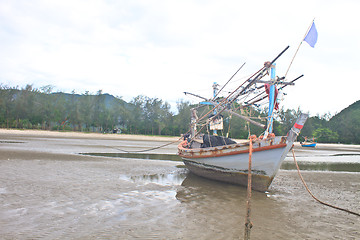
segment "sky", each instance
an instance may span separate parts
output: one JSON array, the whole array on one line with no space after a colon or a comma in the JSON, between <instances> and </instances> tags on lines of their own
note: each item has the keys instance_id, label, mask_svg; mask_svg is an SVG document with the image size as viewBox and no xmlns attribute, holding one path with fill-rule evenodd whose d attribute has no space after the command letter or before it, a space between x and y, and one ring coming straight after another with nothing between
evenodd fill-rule
<instances>
[{"instance_id":1,"label":"sky","mask_svg":"<svg viewBox=\"0 0 360 240\"><path fill-rule=\"evenodd\" d=\"M292 80L300 75L305 74L295 85L286 87L281 105L287 108L300 109L313 115L335 114L360 99L358 70L360 66L360 0L305 0L299 1L277 0L270 1L208 0L127 0L0 0L0 85L5 86L18 86L22 88L31 83L36 88L51 85L54 91L83 94L87 91L96 94L98 89L128 101L139 95L161 99L171 104L173 110L180 100L195 102L199 99L183 95L185 90L208 98L212 97L212 83L224 85L241 65L246 64L226 87L226 91L233 89L253 73L260 69L265 61L272 61L285 47L291 46L276 63L276 76L284 76L296 51L300 47L287 76L287 80ZM313 19L318 32L318 40L314 48L302 41Z\"/></svg>"}]
</instances>

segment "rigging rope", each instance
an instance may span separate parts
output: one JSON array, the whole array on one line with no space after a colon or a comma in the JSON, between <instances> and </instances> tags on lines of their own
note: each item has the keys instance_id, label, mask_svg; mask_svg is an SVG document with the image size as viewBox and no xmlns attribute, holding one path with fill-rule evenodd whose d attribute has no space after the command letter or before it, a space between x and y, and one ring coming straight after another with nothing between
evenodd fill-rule
<instances>
[{"instance_id":1,"label":"rigging rope","mask_svg":"<svg viewBox=\"0 0 360 240\"><path fill-rule=\"evenodd\" d=\"M320 203L329 207L331 207L339 210L344 211L346 212L360 217L360 214L349 210L347 209L341 208L327 203L320 200L314 196L308 187L301 174L300 171L297 161L296 161L294 149L292 149L292 152L295 164L296 165L298 174L303 184L308 192L314 199Z\"/></svg>"}]
</instances>

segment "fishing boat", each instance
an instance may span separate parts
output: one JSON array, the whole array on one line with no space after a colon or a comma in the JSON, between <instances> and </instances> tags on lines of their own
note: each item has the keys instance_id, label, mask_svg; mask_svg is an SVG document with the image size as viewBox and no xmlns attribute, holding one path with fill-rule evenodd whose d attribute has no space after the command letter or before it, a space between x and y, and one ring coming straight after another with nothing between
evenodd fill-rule
<instances>
[{"instance_id":1,"label":"fishing boat","mask_svg":"<svg viewBox=\"0 0 360 240\"><path fill-rule=\"evenodd\" d=\"M278 171L282 162L292 147L296 139L308 117L308 114L301 114L286 136L276 136L273 132L273 125L274 113L278 106L277 97L278 91L289 85L293 85L301 76L289 82L284 81L284 78L275 77L275 61L288 49L286 48L271 62L265 62L264 66L228 95L222 98L218 98L218 92L214 90L214 97L210 100L191 93L186 93L203 99L199 106L206 105L213 105L212 109L201 117L197 117L197 108L192 108L191 125L189 132L183 136L183 140L178 146L178 152L187 168L196 175L225 182L247 186L248 181L250 145L252 148L252 161L251 165L252 181L252 189L259 191L267 191ZM242 142L237 142L229 138L217 135L217 131L221 126L222 112L228 112L260 127L264 128L264 132L260 137L252 136L246 141ZM267 124L263 124L239 113L230 107L235 102L238 109L254 106L254 104L267 99L269 100L269 109L267 119ZM213 131L213 135L205 134L201 133L202 129L208 129ZM265 87L264 91L257 93L256 90ZM263 79L270 74L270 80ZM255 94L255 97L250 97L251 93Z\"/></svg>"},{"instance_id":2,"label":"fishing boat","mask_svg":"<svg viewBox=\"0 0 360 240\"><path fill-rule=\"evenodd\" d=\"M304 147L309 147L313 148L316 147L317 142L316 142L314 138L311 140L310 141L307 137L303 137L305 138L304 142L300 142L301 146Z\"/></svg>"}]
</instances>

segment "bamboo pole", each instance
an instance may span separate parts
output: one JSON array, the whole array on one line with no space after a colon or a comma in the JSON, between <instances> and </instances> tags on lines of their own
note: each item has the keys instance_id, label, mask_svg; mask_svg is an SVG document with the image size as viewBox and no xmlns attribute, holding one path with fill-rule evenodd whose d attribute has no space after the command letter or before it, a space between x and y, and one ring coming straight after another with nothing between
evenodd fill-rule
<instances>
[{"instance_id":1,"label":"bamboo pole","mask_svg":"<svg viewBox=\"0 0 360 240\"><path fill-rule=\"evenodd\" d=\"M253 100L254 100L254 101L245 105L244 107L246 107L262 100L268 97L267 95L264 96L260 98L256 99L258 97L265 93L265 91L263 91L256 96L249 100L249 102ZM304 76L303 74L293 80L289 82L288 83L290 84L286 84L278 89L279 91L286 87L286 86L291 85L296 81Z\"/></svg>"},{"instance_id":2,"label":"bamboo pole","mask_svg":"<svg viewBox=\"0 0 360 240\"><path fill-rule=\"evenodd\" d=\"M226 111L240 118L241 118L246 121L252 124L262 128L265 129L266 129L266 125L260 123L253 120L246 116L244 116L233 111L228 109L225 109L225 111Z\"/></svg>"},{"instance_id":3,"label":"bamboo pole","mask_svg":"<svg viewBox=\"0 0 360 240\"><path fill-rule=\"evenodd\" d=\"M247 209L246 214L245 225L244 240L249 240L250 238L250 234L252 226L253 226L250 219L251 207L251 197L252 191L251 186L252 188L251 175L252 156L253 146L252 142L252 138L250 135L249 148L249 158L248 173L248 177L247 196Z\"/></svg>"},{"instance_id":4,"label":"bamboo pole","mask_svg":"<svg viewBox=\"0 0 360 240\"><path fill-rule=\"evenodd\" d=\"M225 84L224 86L223 84L223 86L217 93L213 98L214 101L215 99L218 95L225 87L233 78L243 67L245 65L245 61L242 65L232 76Z\"/></svg>"},{"instance_id":5,"label":"bamboo pole","mask_svg":"<svg viewBox=\"0 0 360 240\"><path fill-rule=\"evenodd\" d=\"M299 45L291 61L287 70L285 74L285 78L286 78L290 68L299 50L301 45L309 31L315 19L316 18L314 18L311 23L306 32Z\"/></svg>"}]
</instances>

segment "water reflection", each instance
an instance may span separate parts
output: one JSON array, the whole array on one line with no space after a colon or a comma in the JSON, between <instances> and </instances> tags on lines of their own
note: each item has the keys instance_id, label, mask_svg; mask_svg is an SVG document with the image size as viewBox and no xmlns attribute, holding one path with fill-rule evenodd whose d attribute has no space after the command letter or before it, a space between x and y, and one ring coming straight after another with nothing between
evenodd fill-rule
<instances>
[{"instance_id":1,"label":"water reflection","mask_svg":"<svg viewBox=\"0 0 360 240\"><path fill-rule=\"evenodd\" d=\"M176 199L183 203L192 202L196 202L201 203L206 199L210 199L214 200L217 199L223 201L228 201L231 199L238 198L245 199L246 195L246 188L239 186L212 180L200 177L189 172L181 184L182 187L177 190Z\"/></svg>"},{"instance_id":2,"label":"water reflection","mask_svg":"<svg viewBox=\"0 0 360 240\"><path fill-rule=\"evenodd\" d=\"M161 174L141 175L130 176L124 175L122 175L118 178L121 180L130 181L134 183L143 184L147 184L152 183L164 186L176 185L180 185L186 177L188 173L185 169L183 170L178 171L171 173L165 174Z\"/></svg>"},{"instance_id":3,"label":"water reflection","mask_svg":"<svg viewBox=\"0 0 360 240\"><path fill-rule=\"evenodd\" d=\"M140 185L155 184L163 186L177 186L176 193L176 199L181 202L198 201L204 198L209 198L214 199L218 198L222 201L227 199L239 198L239 196L245 199L247 192L246 188L238 185L229 184L200 177L190 172L186 169L182 169L171 173L165 174L137 175L132 176L124 175L119 176L119 180L129 181ZM266 194L258 192L253 192L253 194L266 198Z\"/></svg>"}]
</instances>

